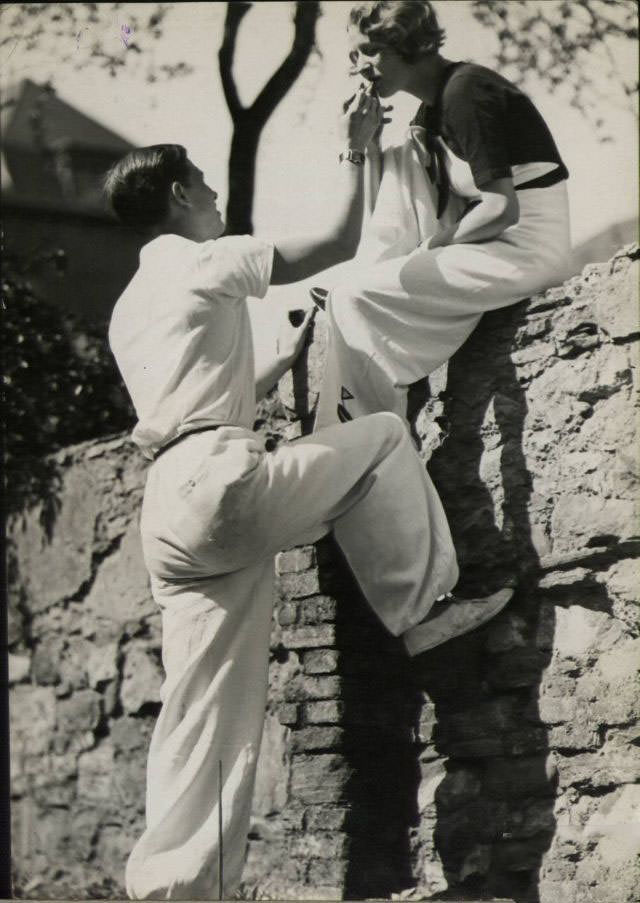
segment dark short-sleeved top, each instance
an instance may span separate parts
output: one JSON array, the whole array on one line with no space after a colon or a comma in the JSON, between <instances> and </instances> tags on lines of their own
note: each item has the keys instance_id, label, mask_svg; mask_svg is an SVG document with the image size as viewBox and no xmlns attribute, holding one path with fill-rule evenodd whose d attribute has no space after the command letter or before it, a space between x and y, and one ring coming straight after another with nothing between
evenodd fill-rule
<instances>
[{"instance_id":1,"label":"dark short-sleeved top","mask_svg":"<svg viewBox=\"0 0 640 903\"><path fill-rule=\"evenodd\" d=\"M560 156L548 126L530 98L505 78L485 67L475 64L456 62L448 65L443 73L434 107L421 104L413 124L424 127L429 137L439 135L455 155L468 162L477 186L495 179L511 176L511 167L520 164L547 162L558 164L553 170L529 182L518 185L518 189L548 186L567 178L568 171Z\"/></svg>"}]
</instances>

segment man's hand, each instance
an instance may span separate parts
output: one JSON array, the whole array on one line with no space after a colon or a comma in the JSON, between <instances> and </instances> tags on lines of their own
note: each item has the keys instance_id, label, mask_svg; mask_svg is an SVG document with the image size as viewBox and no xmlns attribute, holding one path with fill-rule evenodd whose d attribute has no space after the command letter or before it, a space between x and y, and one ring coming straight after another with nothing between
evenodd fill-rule
<instances>
[{"instance_id":1,"label":"man's hand","mask_svg":"<svg viewBox=\"0 0 640 903\"><path fill-rule=\"evenodd\" d=\"M260 400L272 389L287 370L292 366L305 344L309 336L309 327L313 321L317 309L313 306L306 310L300 310L287 311L282 320L276 342L276 350L275 359L264 362L256 373L256 399Z\"/></svg>"},{"instance_id":2,"label":"man's hand","mask_svg":"<svg viewBox=\"0 0 640 903\"><path fill-rule=\"evenodd\" d=\"M288 311L286 316L282 322L276 342L276 348L278 359L290 366L294 362L308 338L308 330L315 317L317 308L313 306L306 310L296 310Z\"/></svg>"}]
</instances>

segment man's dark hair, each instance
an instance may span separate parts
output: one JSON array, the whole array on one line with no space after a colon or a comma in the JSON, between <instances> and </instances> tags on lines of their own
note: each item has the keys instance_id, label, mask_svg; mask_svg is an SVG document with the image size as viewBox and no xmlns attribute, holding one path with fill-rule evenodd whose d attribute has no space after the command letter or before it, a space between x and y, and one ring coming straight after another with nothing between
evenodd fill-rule
<instances>
[{"instance_id":1,"label":"man's dark hair","mask_svg":"<svg viewBox=\"0 0 640 903\"><path fill-rule=\"evenodd\" d=\"M183 146L175 144L161 144L137 149L130 152L110 169L105 178L104 185L105 194L111 208L121 222L134 228L143 230L158 225L168 213L169 195L172 183L177 181L188 186L190 175L187 152Z\"/></svg>"}]
</instances>

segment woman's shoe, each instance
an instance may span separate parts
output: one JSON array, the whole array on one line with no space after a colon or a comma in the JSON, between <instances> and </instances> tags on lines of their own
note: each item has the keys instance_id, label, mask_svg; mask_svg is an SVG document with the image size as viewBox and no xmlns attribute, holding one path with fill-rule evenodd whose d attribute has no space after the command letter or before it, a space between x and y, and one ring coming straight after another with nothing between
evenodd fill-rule
<instances>
[{"instance_id":1,"label":"woman's shoe","mask_svg":"<svg viewBox=\"0 0 640 903\"><path fill-rule=\"evenodd\" d=\"M471 599L457 599L450 595L436 602L425 619L402 634L402 638L409 655L413 656L433 648L455 637L465 634L487 622L501 611L511 599L515 590L511 588L504 588L487 597Z\"/></svg>"}]
</instances>

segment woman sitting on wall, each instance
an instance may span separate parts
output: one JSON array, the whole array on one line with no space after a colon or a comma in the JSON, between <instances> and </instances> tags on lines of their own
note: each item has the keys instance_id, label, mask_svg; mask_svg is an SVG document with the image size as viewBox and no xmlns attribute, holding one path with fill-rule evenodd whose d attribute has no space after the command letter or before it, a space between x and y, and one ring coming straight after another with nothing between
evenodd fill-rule
<instances>
[{"instance_id":1,"label":"woman sitting on wall","mask_svg":"<svg viewBox=\"0 0 640 903\"><path fill-rule=\"evenodd\" d=\"M386 152L382 161L372 156L374 211L350 277L331 291L328 306L331 339L318 413L319 427L384 409L406 417L406 387L437 369L464 343L485 311L507 306L565 279L570 245L566 181L568 174L547 125L529 98L506 79L481 65L447 60L439 51L445 37L428 0L377 0L356 6L351 12L349 30L353 73L367 81L382 99L404 90L421 101L406 145ZM364 165L364 155L356 155L352 165Z\"/></svg>"}]
</instances>

